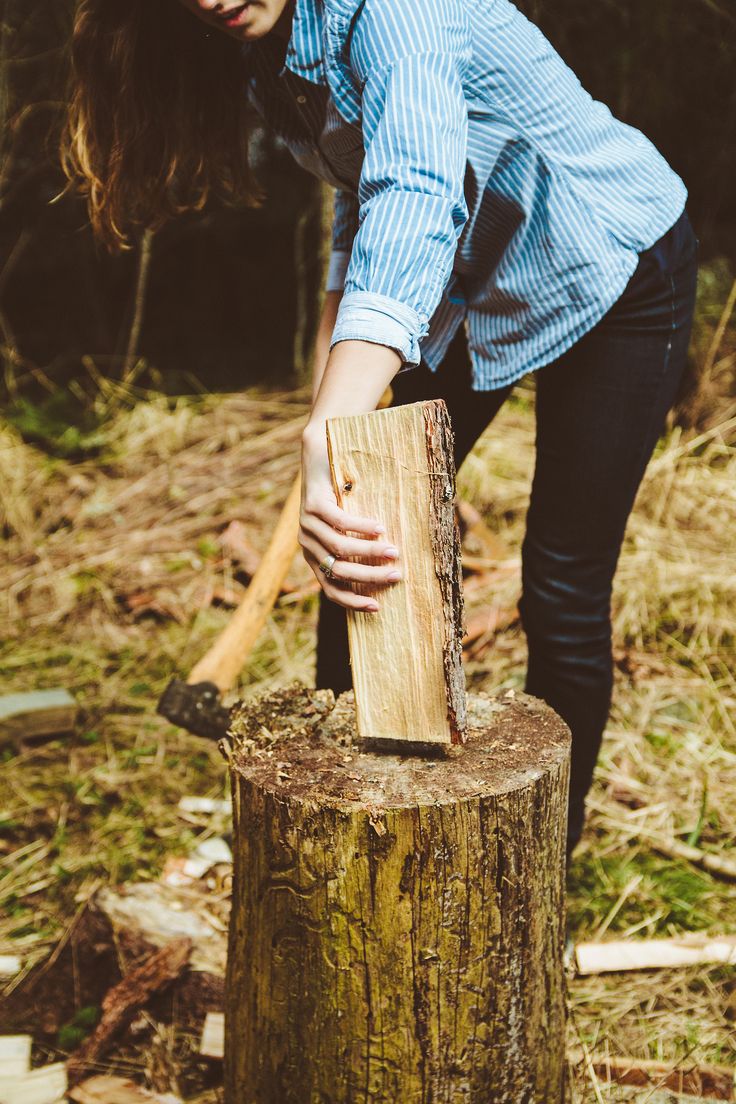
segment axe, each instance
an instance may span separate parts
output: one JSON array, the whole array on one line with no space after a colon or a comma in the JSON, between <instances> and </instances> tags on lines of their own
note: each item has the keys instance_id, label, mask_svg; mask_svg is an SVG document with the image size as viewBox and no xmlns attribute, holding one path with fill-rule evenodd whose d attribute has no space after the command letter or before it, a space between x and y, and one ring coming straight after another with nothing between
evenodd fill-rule
<instances>
[{"instance_id":1,"label":"axe","mask_svg":"<svg viewBox=\"0 0 736 1104\"><path fill-rule=\"evenodd\" d=\"M243 599L224 629L207 652L192 669L186 681L175 678L170 681L159 702L157 712L176 725L202 737L219 739L226 735L231 711L221 703L221 695L231 689L272 609L297 550L301 491L301 477L299 473L292 485L268 547L253 576Z\"/></svg>"}]
</instances>

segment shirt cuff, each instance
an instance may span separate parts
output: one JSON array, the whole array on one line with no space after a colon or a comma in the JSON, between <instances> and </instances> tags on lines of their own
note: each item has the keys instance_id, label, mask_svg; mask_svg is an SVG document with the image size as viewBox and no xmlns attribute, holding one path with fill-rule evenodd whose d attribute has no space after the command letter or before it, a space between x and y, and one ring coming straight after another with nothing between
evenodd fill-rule
<instances>
[{"instance_id":1,"label":"shirt cuff","mask_svg":"<svg viewBox=\"0 0 736 1104\"><path fill-rule=\"evenodd\" d=\"M351 255L350 251L333 249L330 254L325 285L325 291L342 291L344 286L345 278Z\"/></svg>"},{"instance_id":2,"label":"shirt cuff","mask_svg":"<svg viewBox=\"0 0 736 1104\"><path fill-rule=\"evenodd\" d=\"M339 307L330 347L342 340L362 340L385 345L395 350L407 366L418 365L422 359L418 343L428 331L428 326L420 322L419 316L413 308L392 298L375 293L359 291L351 291L344 294Z\"/></svg>"}]
</instances>

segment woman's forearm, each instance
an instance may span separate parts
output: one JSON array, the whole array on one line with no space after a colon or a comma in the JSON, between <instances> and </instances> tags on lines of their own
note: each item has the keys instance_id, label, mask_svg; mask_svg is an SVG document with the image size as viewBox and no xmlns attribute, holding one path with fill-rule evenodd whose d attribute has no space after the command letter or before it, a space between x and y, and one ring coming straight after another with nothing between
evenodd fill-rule
<instances>
[{"instance_id":1,"label":"woman's forearm","mask_svg":"<svg viewBox=\"0 0 736 1104\"><path fill-rule=\"evenodd\" d=\"M381 344L359 340L343 340L334 345L329 355L314 396L310 418L305 432L309 434L318 433L323 434L326 418L369 412L376 409L384 393L401 366L401 358L393 349Z\"/></svg>"},{"instance_id":2,"label":"woman's forearm","mask_svg":"<svg viewBox=\"0 0 736 1104\"><path fill-rule=\"evenodd\" d=\"M342 291L326 291L316 337L314 350L312 378L312 403L316 399L330 352L330 343L336 320L342 295Z\"/></svg>"}]
</instances>

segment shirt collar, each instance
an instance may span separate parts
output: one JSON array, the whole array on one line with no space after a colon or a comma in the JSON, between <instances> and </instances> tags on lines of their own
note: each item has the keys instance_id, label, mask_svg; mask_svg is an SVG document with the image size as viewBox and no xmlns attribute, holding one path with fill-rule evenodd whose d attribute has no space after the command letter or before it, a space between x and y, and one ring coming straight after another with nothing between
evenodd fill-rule
<instances>
[{"instance_id":1,"label":"shirt collar","mask_svg":"<svg viewBox=\"0 0 736 1104\"><path fill-rule=\"evenodd\" d=\"M327 85L327 79L325 70L323 41L324 21L324 7L323 0L296 0L291 32L285 59L285 66L295 74L318 85Z\"/></svg>"}]
</instances>

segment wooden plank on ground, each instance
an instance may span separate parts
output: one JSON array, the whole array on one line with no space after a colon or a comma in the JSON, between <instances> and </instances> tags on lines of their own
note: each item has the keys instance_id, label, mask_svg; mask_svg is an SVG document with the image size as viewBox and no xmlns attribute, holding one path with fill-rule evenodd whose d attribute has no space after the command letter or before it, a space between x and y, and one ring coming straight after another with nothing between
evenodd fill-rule
<instances>
[{"instance_id":1,"label":"wooden plank on ground","mask_svg":"<svg viewBox=\"0 0 736 1104\"><path fill-rule=\"evenodd\" d=\"M28 740L39 739L46 736L67 734L73 731L78 713L78 705L70 693L64 689L50 689L0 696L0 738L9 738Z\"/></svg>"},{"instance_id":2,"label":"wooden plank on ground","mask_svg":"<svg viewBox=\"0 0 736 1104\"><path fill-rule=\"evenodd\" d=\"M0 1104L58 1104L65 1099L67 1088L67 1072L62 1062L32 1070L18 1078L0 1078Z\"/></svg>"},{"instance_id":3,"label":"wooden plank on ground","mask_svg":"<svg viewBox=\"0 0 736 1104\"><path fill-rule=\"evenodd\" d=\"M578 974L589 974L659 968L672 968L711 963L736 964L736 935L701 936L689 934L680 938L670 938L651 940L611 940L603 942L582 942L575 947L575 958Z\"/></svg>"},{"instance_id":4,"label":"wooden plank on ground","mask_svg":"<svg viewBox=\"0 0 736 1104\"><path fill-rule=\"evenodd\" d=\"M0 1037L0 1080L4 1078L15 1078L24 1076L30 1069L32 1039L31 1035L6 1035Z\"/></svg>"},{"instance_id":5,"label":"wooden plank on ground","mask_svg":"<svg viewBox=\"0 0 736 1104\"><path fill-rule=\"evenodd\" d=\"M454 514L455 478L451 426L444 401L436 400L328 420L327 429L331 469L338 503L351 514L378 518L386 528L386 538L399 548L402 581L377 589L361 585L354 588L361 594L375 594L381 608L375 615L348 611L348 625L359 736L372 741L444 745L463 742L466 726L465 684L461 660L462 604L459 533Z\"/></svg>"}]
</instances>

